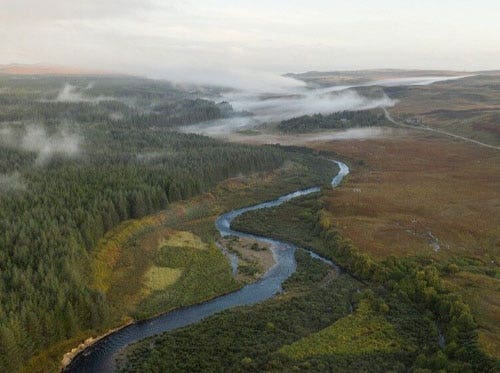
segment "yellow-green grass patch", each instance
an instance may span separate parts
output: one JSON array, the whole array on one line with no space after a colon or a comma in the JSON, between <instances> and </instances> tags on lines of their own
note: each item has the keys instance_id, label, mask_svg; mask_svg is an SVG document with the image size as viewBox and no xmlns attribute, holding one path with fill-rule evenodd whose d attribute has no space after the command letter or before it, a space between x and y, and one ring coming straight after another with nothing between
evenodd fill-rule
<instances>
[{"instance_id":1,"label":"yellow-green grass patch","mask_svg":"<svg viewBox=\"0 0 500 373\"><path fill-rule=\"evenodd\" d=\"M178 247L182 248L187 247L201 249L205 249L208 247L207 244L202 241L201 238L188 231L175 231L167 236L166 239L161 240L159 246L161 247L163 246Z\"/></svg>"},{"instance_id":2,"label":"yellow-green grass patch","mask_svg":"<svg viewBox=\"0 0 500 373\"><path fill-rule=\"evenodd\" d=\"M147 289L151 291L159 291L164 289L178 281L178 280L182 274L183 270L182 268L173 268L167 267L151 266L146 272L144 276L144 284Z\"/></svg>"},{"instance_id":3,"label":"yellow-green grass patch","mask_svg":"<svg viewBox=\"0 0 500 373\"><path fill-rule=\"evenodd\" d=\"M373 312L370 308L368 302L362 301L359 308L352 314L340 319L330 326L318 332L305 337L294 343L281 348L280 352L294 359L299 360L314 356L325 355L359 355L378 352L390 353L408 349L408 347L396 331L393 325L386 321L384 317Z\"/></svg>"}]
</instances>

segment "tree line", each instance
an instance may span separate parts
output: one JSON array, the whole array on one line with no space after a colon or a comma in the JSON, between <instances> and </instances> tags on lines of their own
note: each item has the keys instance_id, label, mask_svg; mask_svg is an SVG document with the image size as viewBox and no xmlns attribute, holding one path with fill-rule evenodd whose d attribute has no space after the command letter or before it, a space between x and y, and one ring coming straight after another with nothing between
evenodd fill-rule
<instances>
[{"instance_id":1,"label":"tree line","mask_svg":"<svg viewBox=\"0 0 500 373\"><path fill-rule=\"evenodd\" d=\"M322 114L306 115L281 121L278 126L279 130L285 133L305 133L317 130L336 129L343 129L357 127L369 127L385 125L386 121L384 114L382 112L375 110L365 110L361 111L344 111L327 114Z\"/></svg>"}]
</instances>

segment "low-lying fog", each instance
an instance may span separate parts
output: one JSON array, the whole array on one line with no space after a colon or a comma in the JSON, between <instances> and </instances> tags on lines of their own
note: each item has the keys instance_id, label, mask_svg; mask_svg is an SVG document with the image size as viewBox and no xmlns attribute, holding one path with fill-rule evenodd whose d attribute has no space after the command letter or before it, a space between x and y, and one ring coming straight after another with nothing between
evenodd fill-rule
<instances>
[{"instance_id":1,"label":"low-lying fog","mask_svg":"<svg viewBox=\"0 0 500 373\"><path fill-rule=\"evenodd\" d=\"M438 82L463 78L464 76L451 77L447 76L433 76L431 77L414 77L378 80L356 85L341 85L324 88L309 88L304 82L286 77L270 80L267 89L263 89L264 84L255 84L249 89L242 88L225 93L220 100L230 102L235 112L241 112L247 114L230 118L217 120L181 127L181 132L202 134L217 137L225 137L236 132L251 129L265 123L275 122L299 116L319 113L324 114L342 111L353 111L395 106L396 101L384 94L377 97L367 97L356 92L355 88L360 87L378 86L385 87L420 85L428 85ZM365 131L366 136L370 136L371 131Z\"/></svg>"},{"instance_id":2,"label":"low-lying fog","mask_svg":"<svg viewBox=\"0 0 500 373\"><path fill-rule=\"evenodd\" d=\"M43 126L30 125L23 128L4 127L0 128L0 145L17 149L33 152L37 154L36 163L39 165L43 165L55 155L63 155L69 157L73 157L79 154L81 139L79 135L64 128L54 133L49 134Z\"/></svg>"},{"instance_id":3,"label":"low-lying fog","mask_svg":"<svg viewBox=\"0 0 500 373\"><path fill-rule=\"evenodd\" d=\"M93 83L91 83L84 88L79 88L68 83L66 83L56 97L55 101L60 102L88 102L97 103L103 101L115 100L110 97L101 96L95 97L87 96L81 93L89 90L93 87Z\"/></svg>"}]
</instances>

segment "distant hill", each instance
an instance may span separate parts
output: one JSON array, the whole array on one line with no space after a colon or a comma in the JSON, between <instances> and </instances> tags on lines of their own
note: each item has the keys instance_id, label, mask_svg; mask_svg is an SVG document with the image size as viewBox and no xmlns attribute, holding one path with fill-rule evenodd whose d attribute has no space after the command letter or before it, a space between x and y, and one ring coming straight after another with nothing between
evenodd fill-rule
<instances>
[{"instance_id":1,"label":"distant hill","mask_svg":"<svg viewBox=\"0 0 500 373\"><path fill-rule=\"evenodd\" d=\"M443 76L460 76L468 73L463 71L435 70L417 70L395 69L368 69L370 70L336 71L311 71L303 73L289 73L284 76L289 77L312 84L322 86L326 86L340 84L360 84L375 80L403 78L414 77Z\"/></svg>"},{"instance_id":2,"label":"distant hill","mask_svg":"<svg viewBox=\"0 0 500 373\"><path fill-rule=\"evenodd\" d=\"M19 64L15 63L13 64L0 65L0 74L21 75L96 75L109 74L109 72L71 67L54 65L44 64Z\"/></svg>"}]
</instances>

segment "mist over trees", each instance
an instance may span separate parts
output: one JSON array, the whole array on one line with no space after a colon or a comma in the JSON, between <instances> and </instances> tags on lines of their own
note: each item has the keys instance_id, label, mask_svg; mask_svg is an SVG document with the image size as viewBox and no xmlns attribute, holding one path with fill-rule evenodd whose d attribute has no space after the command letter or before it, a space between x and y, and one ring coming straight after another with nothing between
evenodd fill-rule
<instances>
[{"instance_id":1,"label":"mist over trees","mask_svg":"<svg viewBox=\"0 0 500 373\"><path fill-rule=\"evenodd\" d=\"M14 371L39 351L54 343L74 336L79 331L93 329L105 324L110 315L104 295L88 286L89 258L98 241L105 232L124 220L141 217L167 207L170 203L207 191L219 181L238 174L272 169L280 166L284 159L284 152L278 147L256 147L224 143L196 135L178 134L162 127L178 121L196 121L221 115L217 105L211 101L183 98L179 101L152 105L154 111L143 113L119 101L83 102L42 102L37 82L0 80L8 88L0 93L1 104L0 129L23 133L34 126L45 131L48 136L61 133L62 128L68 128L82 138L77 154L54 153L44 164L37 164L38 150L0 141L0 173L4 184L12 186L0 189L0 371ZM116 120L108 115L113 112L121 112L121 117ZM141 91L138 100L150 94ZM155 84L145 88L154 92Z\"/></svg>"}]
</instances>

